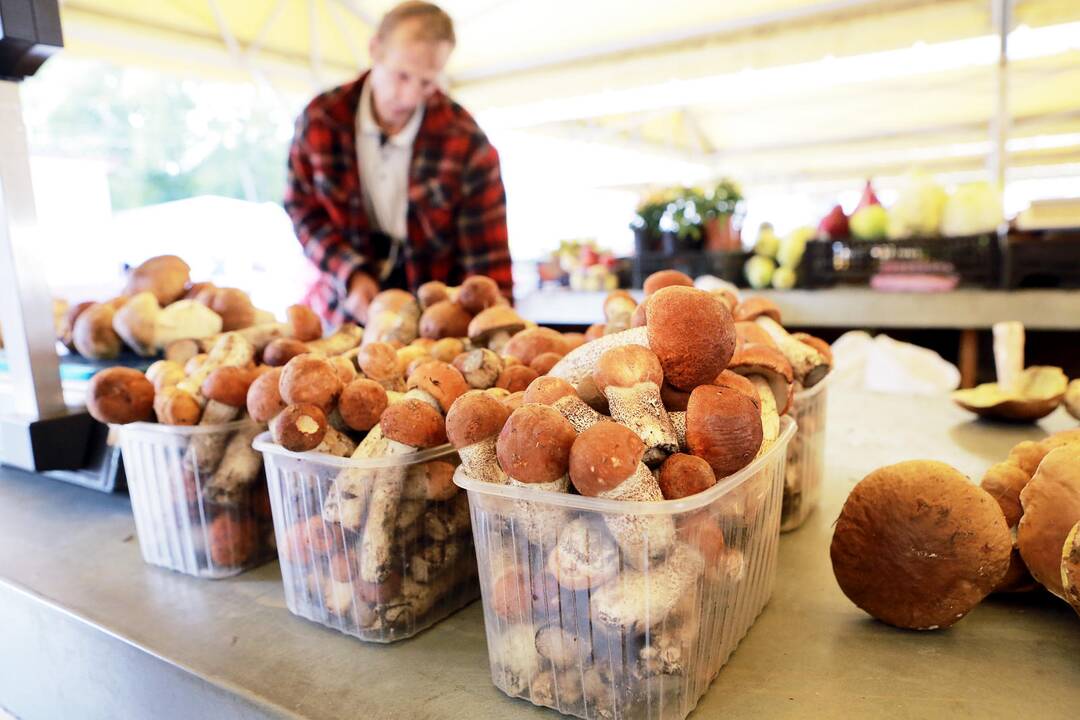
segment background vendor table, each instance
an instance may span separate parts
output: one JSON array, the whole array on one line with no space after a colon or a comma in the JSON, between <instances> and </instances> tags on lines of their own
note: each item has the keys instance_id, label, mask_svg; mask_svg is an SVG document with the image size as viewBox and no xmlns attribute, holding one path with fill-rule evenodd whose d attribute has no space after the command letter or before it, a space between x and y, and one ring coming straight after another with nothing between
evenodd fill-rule
<instances>
[{"instance_id":1,"label":"background vendor table","mask_svg":"<svg viewBox=\"0 0 1080 720\"><path fill-rule=\"evenodd\" d=\"M795 327L852 328L985 329L1002 320L1019 320L1032 330L1080 330L1080 290L960 290L944 293L885 293L863 288L835 288L826 290L746 291L772 299L780 308L785 324ZM577 292L555 288L539 290L516 298L517 308L524 317L544 325L588 325L603 319L602 305L607 292ZM631 291L640 300L641 291Z\"/></svg>"},{"instance_id":2,"label":"background vendor table","mask_svg":"<svg viewBox=\"0 0 1080 720\"><path fill-rule=\"evenodd\" d=\"M392 646L366 645L288 614L276 563L227 581L200 581L142 564L127 497L104 495L10 470L0 470L0 704L24 720L64 717L95 718L391 718L557 718L556 714L504 696L491 685L479 602L414 639ZM1075 425L1061 410L1034 428L976 423L946 400L869 395L836 389L830 396L827 476L823 504L802 529L782 537L778 580L772 600L703 699L694 717L1041 718L1075 718L1080 697L1080 620L1064 603L1042 595L988 601L950 631L923 633L898 631L870 620L840 595L827 560L831 525L851 485L874 467L910 458L941 458L976 478L1016 442Z\"/></svg>"}]
</instances>

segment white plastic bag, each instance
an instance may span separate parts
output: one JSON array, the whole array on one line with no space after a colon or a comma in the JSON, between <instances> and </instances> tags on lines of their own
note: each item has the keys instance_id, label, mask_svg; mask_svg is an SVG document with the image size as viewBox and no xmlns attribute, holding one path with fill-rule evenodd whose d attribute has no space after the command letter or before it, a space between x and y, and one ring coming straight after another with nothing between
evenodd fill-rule
<instances>
[{"instance_id":1,"label":"white plastic bag","mask_svg":"<svg viewBox=\"0 0 1080 720\"><path fill-rule=\"evenodd\" d=\"M928 396L939 396L958 388L960 381L959 370L936 353L926 348L898 341L884 334L873 337L861 330L844 333L833 345L836 378L832 382L839 385L883 393Z\"/></svg>"}]
</instances>

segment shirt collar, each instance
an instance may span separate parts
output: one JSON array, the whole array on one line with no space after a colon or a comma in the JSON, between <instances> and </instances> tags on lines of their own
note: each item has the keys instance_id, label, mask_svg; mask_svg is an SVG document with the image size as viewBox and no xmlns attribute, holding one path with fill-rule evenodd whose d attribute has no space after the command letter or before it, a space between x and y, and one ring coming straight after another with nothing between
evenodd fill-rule
<instances>
[{"instance_id":1,"label":"shirt collar","mask_svg":"<svg viewBox=\"0 0 1080 720\"><path fill-rule=\"evenodd\" d=\"M375 119L373 109L373 95L369 76L367 81L363 83L359 107L359 130L363 135L380 136L382 131ZM389 137L387 141L397 147L406 148L411 146L419 132L422 122L425 108L422 103L414 112L404 127L397 133Z\"/></svg>"}]
</instances>

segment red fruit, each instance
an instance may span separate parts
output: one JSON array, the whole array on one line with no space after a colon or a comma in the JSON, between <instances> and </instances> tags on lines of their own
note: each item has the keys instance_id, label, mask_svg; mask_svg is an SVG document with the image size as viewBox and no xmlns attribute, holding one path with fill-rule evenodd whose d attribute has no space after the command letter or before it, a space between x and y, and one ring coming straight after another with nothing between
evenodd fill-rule
<instances>
[{"instance_id":1,"label":"red fruit","mask_svg":"<svg viewBox=\"0 0 1080 720\"><path fill-rule=\"evenodd\" d=\"M848 218L840 205L835 205L832 209L821 221L818 226L818 233L821 238L837 238L848 237L850 233Z\"/></svg>"},{"instance_id":2,"label":"red fruit","mask_svg":"<svg viewBox=\"0 0 1080 720\"><path fill-rule=\"evenodd\" d=\"M867 179L862 196L856 210L857 211L869 206L881 204L874 191L871 180Z\"/></svg>"}]
</instances>

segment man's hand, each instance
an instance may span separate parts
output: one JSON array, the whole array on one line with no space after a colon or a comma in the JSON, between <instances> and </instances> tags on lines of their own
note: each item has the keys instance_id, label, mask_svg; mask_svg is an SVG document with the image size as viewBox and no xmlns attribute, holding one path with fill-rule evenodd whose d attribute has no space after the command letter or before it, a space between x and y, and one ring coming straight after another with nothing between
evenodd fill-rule
<instances>
[{"instance_id":1,"label":"man's hand","mask_svg":"<svg viewBox=\"0 0 1080 720\"><path fill-rule=\"evenodd\" d=\"M368 307L371 301L379 291L379 286L372 276L362 271L355 271L350 278L348 286L348 293L343 303L343 310L362 324L366 324L368 320L367 315Z\"/></svg>"}]
</instances>

